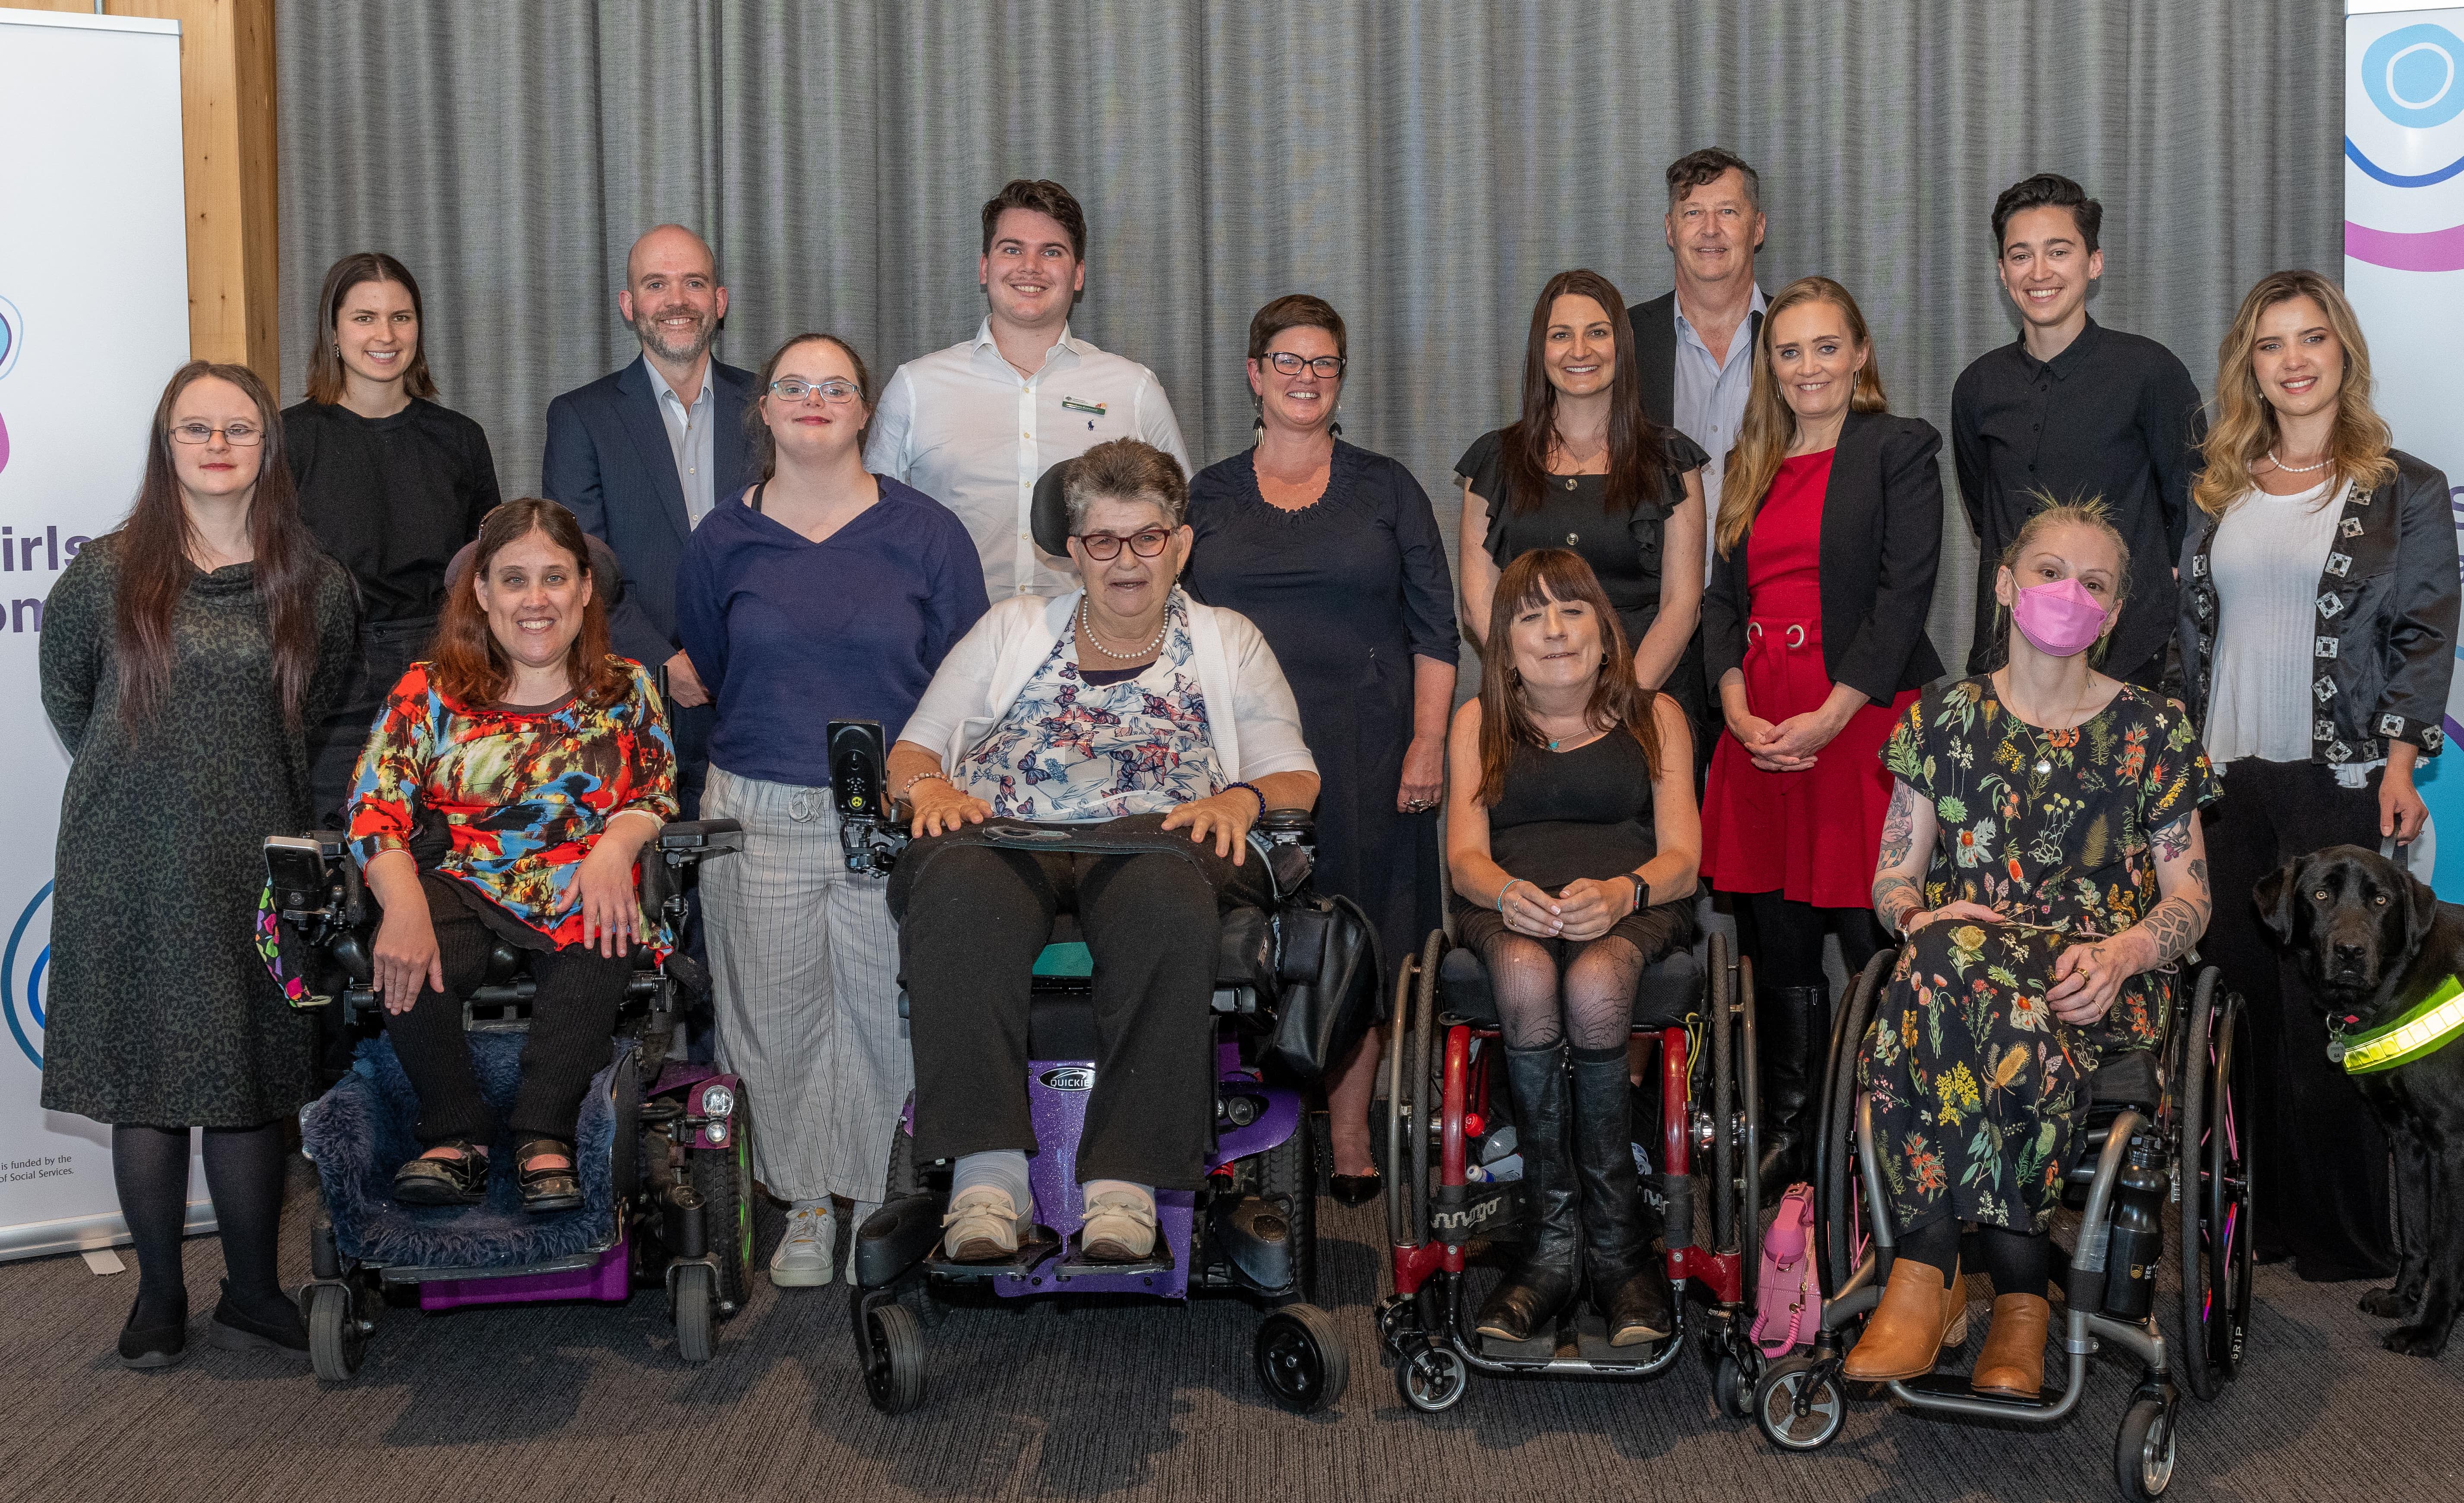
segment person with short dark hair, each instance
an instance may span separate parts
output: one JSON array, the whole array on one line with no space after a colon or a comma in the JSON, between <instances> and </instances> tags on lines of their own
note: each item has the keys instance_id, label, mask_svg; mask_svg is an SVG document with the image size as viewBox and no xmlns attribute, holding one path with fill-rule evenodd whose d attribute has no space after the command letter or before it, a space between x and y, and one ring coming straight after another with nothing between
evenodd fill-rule
<instances>
[{"instance_id":1,"label":"person with short dark hair","mask_svg":"<svg viewBox=\"0 0 2464 1503\"><path fill-rule=\"evenodd\" d=\"M381 252L343 255L329 269L319 293L305 399L283 411L284 450L297 491L299 515L324 550L351 573L363 602L359 666L310 738L312 820L336 826L380 699L433 634L443 599L446 565L501 497L488 440L478 422L439 405L424 342L424 312L419 286L404 263Z\"/></svg>"},{"instance_id":2,"label":"person with short dark hair","mask_svg":"<svg viewBox=\"0 0 2464 1503\"><path fill-rule=\"evenodd\" d=\"M59 810L40 1106L111 1124L111 1173L138 1263L138 1291L118 1349L128 1367L165 1367L186 1356L187 1294L182 1270L192 1126L202 1126L204 1164L229 1275L209 1332L213 1345L308 1354L307 1330L277 1280L285 1124L317 1092L310 1018L289 1006L255 948L266 834L300 831L312 809L306 737L342 688L357 649L351 582L299 519L274 397L248 368L195 361L173 375L152 417L143 477L126 520L77 551L46 599L38 651L42 705L71 760Z\"/></svg>"},{"instance_id":3,"label":"person with short dark hair","mask_svg":"<svg viewBox=\"0 0 2464 1503\"><path fill-rule=\"evenodd\" d=\"M785 342L763 366L746 422L759 478L740 496L723 497L694 534L677 579L678 631L717 708L702 814L742 824L742 850L699 873L715 993L717 1061L742 1077L763 1118L752 1148L760 1183L789 1204L788 1225L769 1262L771 1282L787 1288L825 1285L832 1279L836 1196L850 1200L856 1226L885 1199L885 1148L913 1080L906 1031L898 1016L897 942L880 880L847 869L831 785L827 730L833 719L874 719L892 732L908 718L945 653L987 608L978 558L961 522L928 496L865 470L861 444L873 395L868 367L851 345L830 334L801 334Z\"/></svg>"},{"instance_id":4,"label":"person with short dark hair","mask_svg":"<svg viewBox=\"0 0 2464 1503\"><path fill-rule=\"evenodd\" d=\"M1303 730L1323 780L1317 809L1316 889L1361 903L1388 959L1410 954L1441 920L1437 806L1443 790L1445 729L1455 685L1458 638L1442 537L1428 497L1405 465L1339 439L1334 422L1349 365L1345 321L1324 298L1295 293L1265 303L1250 321L1246 375L1260 413L1255 446L1211 466L1191 481L1190 519L1195 538L1187 583L1193 598L1240 611L1266 637L1300 705ZM1331 1076L1328 1091L1333 1193L1346 1205L1365 1204L1380 1187L1367 1120L1380 1052L1374 1030Z\"/></svg>"},{"instance_id":5,"label":"person with short dark hair","mask_svg":"<svg viewBox=\"0 0 2464 1503\"><path fill-rule=\"evenodd\" d=\"M1039 554L1030 524L1034 484L1051 466L1111 440L1135 437L1171 455L1188 472L1188 455L1165 392L1151 370L1070 333L1068 315L1086 281L1087 228L1078 201L1057 182L1020 179L1008 183L984 206L979 276L987 298L987 316L974 338L902 365L888 383L872 419L866 458L868 470L923 491L965 521L979 554L990 597L1066 594L1077 585L1064 564Z\"/></svg>"},{"instance_id":6,"label":"person with short dark hair","mask_svg":"<svg viewBox=\"0 0 2464 1503\"><path fill-rule=\"evenodd\" d=\"M2112 632L2104 671L2146 688L2162 683L2177 606L2173 568L2189 529L2189 497L2205 423L2199 392L2183 363L2156 341L2101 326L2086 313L2089 286L2102 276L2101 206L2067 176L2039 172L2003 190L1991 215L1999 280L2020 313L2021 338L1978 358L1960 375L1952 392L1951 439L1963 504L1978 541L1975 620L1968 672L1984 673L2002 663L2007 643L1991 605L1996 563L2043 496L2058 501L2100 499L2131 551L2133 575L2123 616Z\"/></svg>"}]
</instances>

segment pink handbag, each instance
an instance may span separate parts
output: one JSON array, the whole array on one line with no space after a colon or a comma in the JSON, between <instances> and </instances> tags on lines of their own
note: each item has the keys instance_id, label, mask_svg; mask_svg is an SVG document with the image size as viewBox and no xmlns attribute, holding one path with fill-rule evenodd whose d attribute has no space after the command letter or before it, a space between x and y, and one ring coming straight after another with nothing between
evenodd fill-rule
<instances>
[{"instance_id":1,"label":"pink handbag","mask_svg":"<svg viewBox=\"0 0 2464 1503\"><path fill-rule=\"evenodd\" d=\"M1767 1359L1776 1359L1810 1343L1819 1324L1821 1301L1813 1261L1815 1219L1812 1184L1797 1183L1785 1193L1763 1241L1757 1289L1756 1314L1749 1338Z\"/></svg>"}]
</instances>

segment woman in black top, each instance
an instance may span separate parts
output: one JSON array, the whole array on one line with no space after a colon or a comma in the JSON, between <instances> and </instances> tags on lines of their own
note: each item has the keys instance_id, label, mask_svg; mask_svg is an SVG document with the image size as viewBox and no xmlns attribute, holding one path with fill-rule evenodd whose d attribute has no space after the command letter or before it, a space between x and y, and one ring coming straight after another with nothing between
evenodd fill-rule
<instances>
[{"instance_id":1,"label":"woman in black top","mask_svg":"<svg viewBox=\"0 0 2464 1503\"><path fill-rule=\"evenodd\" d=\"M477 422L439 406L421 343L422 314L418 284L391 255L369 252L344 256L330 268L319 298L319 340L312 349L306 400L281 412L299 513L319 544L348 570L362 595L361 662L346 688L310 738L312 818L335 829L381 696L427 649L442 604L446 566L500 497L487 439Z\"/></svg>"},{"instance_id":2,"label":"woman in black top","mask_svg":"<svg viewBox=\"0 0 2464 1503\"><path fill-rule=\"evenodd\" d=\"M1447 852L1454 890L1471 905L1458 915L1458 939L1482 955L1498 1005L1530 1230L1522 1264L1485 1301L1476 1325L1484 1336L1519 1342L1545 1329L1579 1285L1575 1250L1581 1242L1591 1293L1617 1346L1663 1338L1673 1329L1669 1287L1632 1157L1627 1048L1637 983L1648 963L1689 940L1700 833L1686 722L1670 698L1637 684L1617 615L1587 564L1569 549L1528 552L1507 567L1493 595L1480 696L1458 711L1451 731Z\"/></svg>"},{"instance_id":3,"label":"woman in black top","mask_svg":"<svg viewBox=\"0 0 2464 1503\"><path fill-rule=\"evenodd\" d=\"M1698 764L1712 730L1697 634L1703 581L1692 567L1662 568L1663 559L1689 561L1704 554L1705 519L1700 470L1708 457L1690 438L1647 417L1640 400L1640 362L1622 357L1623 303L1616 287L1595 272L1575 269L1551 277L1535 305L1529 324L1518 422L1478 438L1455 466L1464 485L1460 540L1463 617L1472 641L1487 640L1489 605L1501 569L1525 553L1543 547L1570 548L1589 565L1619 617L1639 682L1675 697L1688 721Z\"/></svg>"},{"instance_id":4,"label":"woman in black top","mask_svg":"<svg viewBox=\"0 0 2464 1503\"><path fill-rule=\"evenodd\" d=\"M1320 890L1357 901L1374 923L1388 964L1442 922L1436 807L1441 792L1444 728L1456 680L1457 636L1441 537L1428 497L1402 463L1342 442L1332 432L1346 358L1344 321L1329 303L1309 295L1289 295L1265 305L1250 324L1248 377L1260 409L1257 445L1202 471L1191 483L1188 519L1197 539L1184 581L1194 598L1247 615L1271 646L1298 702L1305 739L1324 779L1316 810ZM1378 1040L1373 1031L1329 1084L1333 1194L1346 1205L1361 1205L1379 1191L1366 1117L1377 1075Z\"/></svg>"}]
</instances>

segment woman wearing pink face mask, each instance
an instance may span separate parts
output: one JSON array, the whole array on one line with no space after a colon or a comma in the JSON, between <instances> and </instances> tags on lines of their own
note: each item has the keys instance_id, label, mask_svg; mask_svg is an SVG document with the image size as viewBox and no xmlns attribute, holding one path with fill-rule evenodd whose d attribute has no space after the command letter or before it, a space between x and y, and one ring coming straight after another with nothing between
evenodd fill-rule
<instances>
[{"instance_id":1,"label":"woman wearing pink face mask","mask_svg":"<svg viewBox=\"0 0 2464 1503\"><path fill-rule=\"evenodd\" d=\"M1907 941L1859 1055L1898 1229L1897 1260L1874 1319L1848 1359L1847 1377L1877 1381L1922 1376L1966 1315L1958 1267L1962 1224L1972 1225L1995 1292L1991 1330L1970 1382L1979 1392L2035 1398L2041 1386L2051 1262L2046 1230L2084 1127L2085 1083L2112 1054L2156 1046L2179 982L2177 962L2204 932L2212 908L2197 809L2216 796L2217 783L2180 704L2094 671L2092 659L2120 612L2128 578L2126 545L2095 505L2047 505L2021 529L1998 569L1994 597L2012 622L2009 660L1998 670L1927 690L1899 721L1882 754L1894 786L1871 889L1876 914Z\"/></svg>"}]
</instances>

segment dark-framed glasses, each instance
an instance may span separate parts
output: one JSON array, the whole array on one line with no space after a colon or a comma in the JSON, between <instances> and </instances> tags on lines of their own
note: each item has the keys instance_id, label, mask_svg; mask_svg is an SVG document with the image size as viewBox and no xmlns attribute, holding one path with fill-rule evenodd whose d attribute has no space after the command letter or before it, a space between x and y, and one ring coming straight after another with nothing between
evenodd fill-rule
<instances>
[{"instance_id":1,"label":"dark-framed glasses","mask_svg":"<svg viewBox=\"0 0 2464 1503\"><path fill-rule=\"evenodd\" d=\"M1339 356L1323 356L1309 360L1292 352L1269 352L1264 359L1279 373L1287 376L1298 376L1305 368L1318 377L1331 380L1341 376L1348 363L1347 358Z\"/></svg>"},{"instance_id":2,"label":"dark-framed glasses","mask_svg":"<svg viewBox=\"0 0 2464 1503\"><path fill-rule=\"evenodd\" d=\"M1109 562L1118 557L1125 542L1136 557L1150 559L1158 557L1167 547L1172 536L1171 530L1162 528L1146 528L1126 537L1109 533L1092 533L1076 535L1086 555L1098 562Z\"/></svg>"},{"instance_id":3,"label":"dark-framed glasses","mask_svg":"<svg viewBox=\"0 0 2464 1503\"><path fill-rule=\"evenodd\" d=\"M798 377L784 377L772 382L768 389L773 394L787 402L802 402L809 393L818 392L825 403L840 405L857 400L861 389L855 383L839 378L831 378L814 384Z\"/></svg>"},{"instance_id":4,"label":"dark-framed glasses","mask_svg":"<svg viewBox=\"0 0 2464 1503\"><path fill-rule=\"evenodd\" d=\"M191 422L174 426L169 432L175 442L190 445L202 445L208 443L219 432L230 445L237 447L255 446L263 441L263 429L255 424L242 420L221 425L210 425L201 422Z\"/></svg>"}]
</instances>

